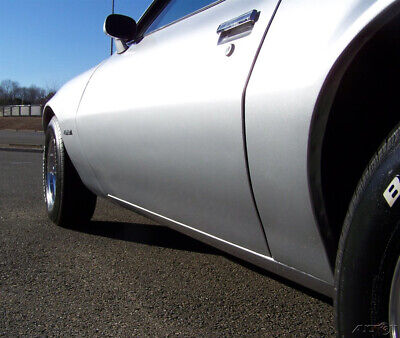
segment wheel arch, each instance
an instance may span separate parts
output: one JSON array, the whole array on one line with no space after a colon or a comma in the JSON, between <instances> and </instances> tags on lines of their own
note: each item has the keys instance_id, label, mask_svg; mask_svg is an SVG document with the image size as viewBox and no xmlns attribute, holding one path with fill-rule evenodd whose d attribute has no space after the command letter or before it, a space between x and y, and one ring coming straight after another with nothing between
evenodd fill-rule
<instances>
[{"instance_id":1,"label":"wheel arch","mask_svg":"<svg viewBox=\"0 0 400 338\"><path fill-rule=\"evenodd\" d=\"M346 165L354 178L359 174L357 182L351 182L352 186L348 187L345 195L340 204L340 215L335 215L339 207L334 205L337 194L343 186L337 184L339 180L328 181L332 178L332 173L327 174L327 163L333 163L329 159L338 159L337 142L350 148L358 143L354 141L357 136L343 134L336 127L339 120L344 124L348 123L346 131L351 130L351 127L358 128L357 119L347 120L345 113L339 114L338 109L348 100L347 104L354 104L358 95L344 98L344 93L350 88L357 88L356 85L360 85L359 93L362 93L362 89L365 84L358 79L359 83L351 83L351 74L358 70L357 66L361 56L365 58L374 39L381 38L378 33L393 23L396 25L400 18L400 1L395 1L378 14L356 35L342 52L333 65L320 91L313 111L309 134L308 153L308 176L310 193L314 212L332 269L334 268L339 238L344 217L353 192L366 164L389 132L384 127L374 134L374 142L379 139L379 144L374 144L374 150L371 155L366 153L361 156L347 159ZM398 121L397 117L391 115L387 122L394 127ZM335 190L332 197L330 188ZM336 149L336 156L332 155ZM347 206L343 212L343 205Z\"/></svg>"},{"instance_id":2,"label":"wheel arch","mask_svg":"<svg viewBox=\"0 0 400 338\"><path fill-rule=\"evenodd\" d=\"M71 100L68 101L62 96L55 97L47 103L43 111L42 123L44 132L45 132L52 118L56 116L59 124L62 131L67 129L71 131L71 134L66 135L62 135L64 146L73 166L81 179L88 189L97 195L105 195L99 182L83 151L77 131L75 121L75 111L74 106L65 104L65 102L71 102ZM68 114L68 112L72 112L72 114Z\"/></svg>"},{"instance_id":3,"label":"wheel arch","mask_svg":"<svg viewBox=\"0 0 400 338\"><path fill-rule=\"evenodd\" d=\"M42 122L43 130L46 131L47 127L50 122L50 121L55 114L52 108L48 105L46 105L43 111Z\"/></svg>"}]
</instances>

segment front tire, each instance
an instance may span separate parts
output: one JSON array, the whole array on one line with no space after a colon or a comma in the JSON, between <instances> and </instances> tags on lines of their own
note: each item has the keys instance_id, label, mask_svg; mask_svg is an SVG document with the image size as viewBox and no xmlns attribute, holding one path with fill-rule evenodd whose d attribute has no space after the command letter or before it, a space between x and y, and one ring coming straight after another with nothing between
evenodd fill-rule
<instances>
[{"instance_id":1,"label":"front tire","mask_svg":"<svg viewBox=\"0 0 400 338\"><path fill-rule=\"evenodd\" d=\"M51 120L46 130L45 139L45 146L43 154L43 177L44 195L47 213L49 217L55 224L64 226L71 225L78 225L89 221L93 215L95 209L97 196L90 192L82 182L71 161L66 151L61 135L61 130L57 118L54 116Z\"/></svg>"},{"instance_id":2,"label":"front tire","mask_svg":"<svg viewBox=\"0 0 400 338\"><path fill-rule=\"evenodd\" d=\"M400 322L400 302L396 298L400 296L400 290L395 289L400 287L400 268L397 264L400 254L400 199L395 198L400 192L397 177L400 173L400 127L398 127L381 147L370 163L362 177L351 202L344 224L340 240L335 275L335 286L336 296L335 303L338 335L344 337L355 335L365 336L370 334L377 336L386 335L390 333L394 336L399 336ZM397 314L389 318L389 311Z\"/></svg>"}]
</instances>

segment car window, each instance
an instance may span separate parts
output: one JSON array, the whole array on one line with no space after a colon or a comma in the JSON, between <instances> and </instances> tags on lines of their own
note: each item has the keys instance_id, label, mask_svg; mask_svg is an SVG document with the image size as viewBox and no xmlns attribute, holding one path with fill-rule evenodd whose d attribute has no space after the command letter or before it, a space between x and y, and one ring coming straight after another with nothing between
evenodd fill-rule
<instances>
[{"instance_id":1,"label":"car window","mask_svg":"<svg viewBox=\"0 0 400 338\"><path fill-rule=\"evenodd\" d=\"M184 17L212 3L217 2L216 0L171 0L168 4L148 28L145 33L145 35Z\"/></svg>"}]
</instances>

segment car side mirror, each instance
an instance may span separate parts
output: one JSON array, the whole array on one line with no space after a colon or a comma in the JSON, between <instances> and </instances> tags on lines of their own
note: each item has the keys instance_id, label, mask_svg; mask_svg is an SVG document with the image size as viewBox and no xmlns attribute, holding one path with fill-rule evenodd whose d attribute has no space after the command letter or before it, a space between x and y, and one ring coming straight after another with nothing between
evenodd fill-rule
<instances>
[{"instance_id":1,"label":"car side mirror","mask_svg":"<svg viewBox=\"0 0 400 338\"><path fill-rule=\"evenodd\" d=\"M106 19L104 23L103 28L104 33L115 39L115 43L118 54L123 53L123 52L128 49L127 42L135 39L136 35L136 22L130 17L118 14L110 14Z\"/></svg>"}]
</instances>

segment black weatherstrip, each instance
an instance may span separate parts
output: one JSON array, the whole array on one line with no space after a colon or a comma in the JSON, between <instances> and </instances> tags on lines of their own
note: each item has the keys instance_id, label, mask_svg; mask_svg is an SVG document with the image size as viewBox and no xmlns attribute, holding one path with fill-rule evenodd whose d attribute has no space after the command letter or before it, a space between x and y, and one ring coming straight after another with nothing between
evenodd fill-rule
<instances>
[{"instance_id":1,"label":"black weatherstrip","mask_svg":"<svg viewBox=\"0 0 400 338\"><path fill-rule=\"evenodd\" d=\"M246 170L252 197L253 201L257 214L258 218L260 222L263 233L266 239L267 247L270 254L272 256L268 243L268 239L265 232L259 211L257 205L256 199L254 193L250 172L248 154L247 145L246 128L245 111L246 91L256 62L267 34L271 26L273 20L276 14L282 0L279 0L271 17L269 22L263 35L260 43L258 47L254 58L243 90L242 97L242 131L244 148L244 152L246 164Z\"/></svg>"}]
</instances>

